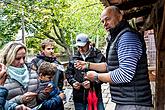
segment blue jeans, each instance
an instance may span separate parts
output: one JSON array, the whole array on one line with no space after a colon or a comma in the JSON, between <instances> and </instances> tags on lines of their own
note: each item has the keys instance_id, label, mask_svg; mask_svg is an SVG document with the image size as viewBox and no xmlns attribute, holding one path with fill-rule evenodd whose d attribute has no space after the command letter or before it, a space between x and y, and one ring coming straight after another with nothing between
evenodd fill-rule
<instances>
[{"instance_id":1,"label":"blue jeans","mask_svg":"<svg viewBox=\"0 0 165 110\"><path fill-rule=\"evenodd\" d=\"M76 110L87 110L88 106L87 108L87 104L79 103L74 103L75 109ZM98 110L105 110L103 102L98 102Z\"/></svg>"},{"instance_id":2,"label":"blue jeans","mask_svg":"<svg viewBox=\"0 0 165 110\"><path fill-rule=\"evenodd\" d=\"M82 103L78 103L74 102L75 110L86 110L87 106L87 105Z\"/></svg>"},{"instance_id":3,"label":"blue jeans","mask_svg":"<svg viewBox=\"0 0 165 110\"><path fill-rule=\"evenodd\" d=\"M105 110L103 102L98 102L98 110Z\"/></svg>"}]
</instances>

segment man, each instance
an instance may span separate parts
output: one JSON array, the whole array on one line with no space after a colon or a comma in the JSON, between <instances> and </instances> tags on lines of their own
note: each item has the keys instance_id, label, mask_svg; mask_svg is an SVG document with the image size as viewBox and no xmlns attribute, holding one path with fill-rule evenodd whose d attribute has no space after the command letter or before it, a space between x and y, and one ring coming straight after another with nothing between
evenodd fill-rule
<instances>
[{"instance_id":1,"label":"man","mask_svg":"<svg viewBox=\"0 0 165 110\"><path fill-rule=\"evenodd\" d=\"M89 80L85 80L84 77L86 74L86 72L88 69L81 71L82 70L77 70L74 66L74 62L77 60L99 63L101 62L105 62L105 58L101 52L101 51L97 49L92 46L90 46L90 42L87 35L82 33L76 36L76 45L78 49L77 53L72 57L71 61L70 61L66 71L66 77L69 83L73 88L73 97L75 108L75 110L86 110L88 103L88 110L92 110L92 103L93 105L95 102L95 106L93 106L93 107L98 109L99 110L104 110L103 102L102 98L101 89L101 83L93 82L89 82ZM91 95L91 93L95 93L93 94L97 96L96 97ZM94 102L89 102L92 101ZM91 99L92 98L94 99ZM96 101L93 101L94 100Z\"/></svg>"},{"instance_id":2,"label":"man","mask_svg":"<svg viewBox=\"0 0 165 110\"><path fill-rule=\"evenodd\" d=\"M150 86L148 72L148 68L146 50L145 42L143 37L138 32L131 28L127 22L123 19L123 16L118 8L114 6L110 6L106 8L102 11L101 18L101 22L103 23L105 30L110 33L109 34L107 38L108 46L107 44L106 55L106 63L88 63L80 61L76 63L75 67L79 69L84 69L86 64L88 64L89 69L95 70L101 72L105 72L103 73L98 73L94 71L88 71L87 74L87 78L93 81L100 80L98 81L109 82L110 84L110 90L112 98L112 101L116 103L116 107L115 110L150 110L152 105L152 99Z\"/></svg>"},{"instance_id":3,"label":"man","mask_svg":"<svg viewBox=\"0 0 165 110\"><path fill-rule=\"evenodd\" d=\"M54 79L55 84L59 87L60 90L62 90L63 86L64 75L63 74L63 70L60 70L58 67L61 67L61 65L59 61L58 62L54 54L54 46L55 48L54 41L51 39L46 39L42 41L41 46L42 49L40 54L37 55L36 58L31 61L32 65L32 69L37 70L38 70L38 68L43 61L46 61L52 63L56 65L58 69L56 75L56 77Z\"/></svg>"}]
</instances>

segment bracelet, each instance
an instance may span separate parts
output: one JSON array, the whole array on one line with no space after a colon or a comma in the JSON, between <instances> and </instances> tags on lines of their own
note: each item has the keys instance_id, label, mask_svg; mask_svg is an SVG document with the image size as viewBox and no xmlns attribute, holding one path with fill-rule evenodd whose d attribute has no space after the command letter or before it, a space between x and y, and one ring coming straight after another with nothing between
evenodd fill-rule
<instances>
[{"instance_id":1,"label":"bracelet","mask_svg":"<svg viewBox=\"0 0 165 110\"><path fill-rule=\"evenodd\" d=\"M90 62L87 62L86 65L86 69L89 69L90 65Z\"/></svg>"}]
</instances>

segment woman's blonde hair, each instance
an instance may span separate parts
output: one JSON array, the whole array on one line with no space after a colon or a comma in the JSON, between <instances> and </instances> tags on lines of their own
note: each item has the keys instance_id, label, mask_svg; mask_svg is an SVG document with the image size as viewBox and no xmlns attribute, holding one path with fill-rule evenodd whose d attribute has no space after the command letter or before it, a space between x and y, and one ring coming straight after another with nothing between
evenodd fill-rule
<instances>
[{"instance_id":1,"label":"woman's blonde hair","mask_svg":"<svg viewBox=\"0 0 165 110\"><path fill-rule=\"evenodd\" d=\"M0 62L6 65L7 66L11 65L12 63L15 59L16 55L18 51L19 50L23 48L24 48L26 52L26 46L23 44L19 42L13 41L10 42L5 45L4 46L2 49L1 51L0 49Z\"/></svg>"}]
</instances>

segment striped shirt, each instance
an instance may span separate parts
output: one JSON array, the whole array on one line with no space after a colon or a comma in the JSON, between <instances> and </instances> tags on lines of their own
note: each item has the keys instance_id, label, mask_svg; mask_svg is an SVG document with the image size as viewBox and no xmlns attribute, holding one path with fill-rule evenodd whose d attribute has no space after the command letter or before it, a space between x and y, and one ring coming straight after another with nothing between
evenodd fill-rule
<instances>
[{"instance_id":1,"label":"striped shirt","mask_svg":"<svg viewBox=\"0 0 165 110\"><path fill-rule=\"evenodd\" d=\"M141 44L140 40L136 34L129 32L127 32L123 34L121 39L119 41L117 46L118 50L117 52L119 61L119 68L116 69L112 71L109 71L110 75L111 78L113 83L126 83L131 81L134 76L136 69L137 63L140 58L142 54L142 42ZM131 37L132 36L134 37Z\"/></svg>"}]
</instances>

